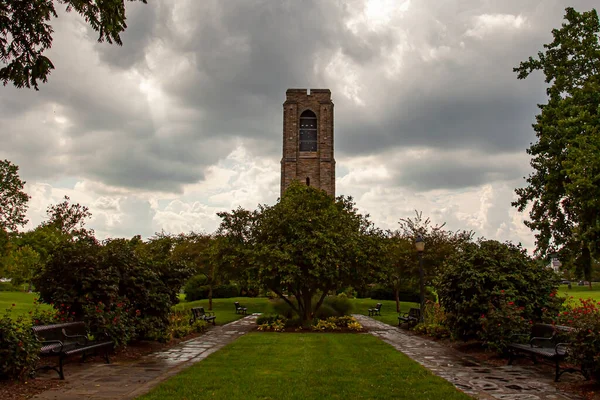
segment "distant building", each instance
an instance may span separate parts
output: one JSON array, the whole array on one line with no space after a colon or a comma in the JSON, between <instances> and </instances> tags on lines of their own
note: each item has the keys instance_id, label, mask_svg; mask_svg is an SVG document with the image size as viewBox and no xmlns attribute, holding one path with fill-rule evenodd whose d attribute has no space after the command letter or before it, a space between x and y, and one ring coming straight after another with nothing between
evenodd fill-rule
<instances>
[{"instance_id":1,"label":"distant building","mask_svg":"<svg viewBox=\"0 0 600 400\"><path fill-rule=\"evenodd\" d=\"M329 89L287 89L286 94L286 100L283 105L283 156L281 162L281 195L295 179L304 184L324 190L330 195L335 196L335 181L334 136L333 111L334 105L331 99L331 93Z\"/></svg>"},{"instance_id":2,"label":"distant building","mask_svg":"<svg viewBox=\"0 0 600 400\"><path fill-rule=\"evenodd\" d=\"M554 254L553 256L551 256L549 264L546 266L554 271L554 272L559 273L560 268L562 265L562 264L559 260Z\"/></svg>"}]
</instances>

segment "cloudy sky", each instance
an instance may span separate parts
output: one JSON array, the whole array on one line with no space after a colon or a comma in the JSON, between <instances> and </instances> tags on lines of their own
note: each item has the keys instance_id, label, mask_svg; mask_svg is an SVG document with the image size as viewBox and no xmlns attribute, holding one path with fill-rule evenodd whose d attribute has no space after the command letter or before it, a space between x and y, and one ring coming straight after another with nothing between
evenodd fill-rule
<instances>
[{"instance_id":1,"label":"cloudy sky","mask_svg":"<svg viewBox=\"0 0 600 400\"><path fill-rule=\"evenodd\" d=\"M216 211L276 202L279 194L283 100L287 88L330 88L335 106L335 155L337 162L337 194L353 195L361 212L368 213L379 227L396 229L399 218L413 216L416 208L437 223L447 222L449 229L472 229L479 236L522 243L532 249L533 237L510 202L530 169L526 149L535 138L531 128L537 104L545 101L543 76L539 75L519 82L511 69L551 41L551 29L560 26L565 7L572 6L581 11L593 8L596 0L238 0L149 0L148 4L128 3L128 26L122 47L96 43L97 36L77 14L62 12L54 22L54 46L48 54L57 68L39 92L0 86L0 156L18 164L30 195L29 228L44 220L46 207L66 196L89 207L94 216L90 224L100 237L150 236L155 232L213 231L219 223Z\"/></svg>"}]
</instances>

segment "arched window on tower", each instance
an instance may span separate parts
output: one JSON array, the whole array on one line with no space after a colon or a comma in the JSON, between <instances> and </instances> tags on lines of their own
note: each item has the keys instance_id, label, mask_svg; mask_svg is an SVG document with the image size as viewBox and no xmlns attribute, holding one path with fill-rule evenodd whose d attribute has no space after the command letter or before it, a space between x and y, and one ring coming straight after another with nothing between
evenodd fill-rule
<instances>
[{"instance_id":1,"label":"arched window on tower","mask_svg":"<svg viewBox=\"0 0 600 400\"><path fill-rule=\"evenodd\" d=\"M317 152L317 117L311 110L307 110L302 113L300 117L299 140L299 151L304 152Z\"/></svg>"}]
</instances>

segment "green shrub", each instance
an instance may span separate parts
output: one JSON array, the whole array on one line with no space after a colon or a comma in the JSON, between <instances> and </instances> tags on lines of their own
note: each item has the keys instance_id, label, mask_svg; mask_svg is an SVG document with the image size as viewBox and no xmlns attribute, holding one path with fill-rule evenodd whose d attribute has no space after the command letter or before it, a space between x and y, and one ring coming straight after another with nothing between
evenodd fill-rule
<instances>
[{"instance_id":1,"label":"green shrub","mask_svg":"<svg viewBox=\"0 0 600 400\"><path fill-rule=\"evenodd\" d=\"M258 317L256 321L257 325L268 324L269 324L277 320L281 320L286 321L287 319L286 317L278 314L263 314Z\"/></svg>"},{"instance_id":2,"label":"green shrub","mask_svg":"<svg viewBox=\"0 0 600 400\"><path fill-rule=\"evenodd\" d=\"M268 331L283 332L286 327L286 323L287 319L283 317L277 315L273 315L261 320L257 329L261 331ZM257 322L258 324L258 319Z\"/></svg>"},{"instance_id":3,"label":"green shrub","mask_svg":"<svg viewBox=\"0 0 600 400\"><path fill-rule=\"evenodd\" d=\"M422 335L426 335L437 339L441 339L450 337L451 333L447 327L443 325L439 324L431 323L419 323L413 328L413 332Z\"/></svg>"},{"instance_id":4,"label":"green shrub","mask_svg":"<svg viewBox=\"0 0 600 400\"><path fill-rule=\"evenodd\" d=\"M118 342L120 337L124 345L133 335L140 339L168 338L169 315L172 306L178 303L178 296L184 281L188 278L190 271L183 263L176 262L170 259L171 238L161 238L145 243L138 238L109 240L100 244L94 237L85 237L74 241L66 241L57 246L39 276L35 277L34 282L42 300L47 303L68 307L69 316L78 319L86 319L90 329L96 333L114 331L114 337ZM129 326L120 323L116 326L107 320L108 314L120 321L128 321ZM94 314L98 303L104 305L99 315ZM123 311L118 310L118 304L127 304Z\"/></svg>"},{"instance_id":5,"label":"green shrub","mask_svg":"<svg viewBox=\"0 0 600 400\"><path fill-rule=\"evenodd\" d=\"M322 304L320 308L315 312L314 317L320 319L326 319L331 317L335 317L339 316L339 313L334 309L330 306L326 304Z\"/></svg>"},{"instance_id":6,"label":"green shrub","mask_svg":"<svg viewBox=\"0 0 600 400\"><path fill-rule=\"evenodd\" d=\"M206 275L202 274L201 275L197 275L190 278L186 283L184 288L184 292L186 297L186 301L194 301L203 299L202 294L202 286L206 284L207 279Z\"/></svg>"},{"instance_id":7,"label":"green shrub","mask_svg":"<svg viewBox=\"0 0 600 400\"><path fill-rule=\"evenodd\" d=\"M125 347L135 336L135 325L129 311L132 306L124 299L120 299L108 305L101 302L94 304L86 304L84 307L84 320L90 333L96 337L107 337L114 342L116 347Z\"/></svg>"},{"instance_id":8,"label":"green shrub","mask_svg":"<svg viewBox=\"0 0 600 400\"><path fill-rule=\"evenodd\" d=\"M225 285L217 285L213 286L212 297L215 298L227 298L238 297L240 294L240 290L238 286L234 284L227 284ZM185 289L186 291L186 297L187 301L191 301L207 299L209 296L210 286L206 285L195 287L197 288L192 288L193 283L188 282ZM202 281L199 277L197 281Z\"/></svg>"},{"instance_id":9,"label":"green shrub","mask_svg":"<svg viewBox=\"0 0 600 400\"><path fill-rule=\"evenodd\" d=\"M15 319L11 318L10 309L0 319L0 379L15 379L24 378L28 373L34 369L39 356L40 345L33 333L31 329L31 322L23 316L20 316Z\"/></svg>"},{"instance_id":10,"label":"green shrub","mask_svg":"<svg viewBox=\"0 0 600 400\"><path fill-rule=\"evenodd\" d=\"M21 289L22 288L16 287L10 282L0 282L0 292L5 291L20 291Z\"/></svg>"},{"instance_id":11,"label":"green shrub","mask_svg":"<svg viewBox=\"0 0 600 400\"><path fill-rule=\"evenodd\" d=\"M582 366L598 381L600 381L600 307L598 303L591 299L580 299L580 303L560 313L556 318L556 322L561 325L567 325L576 329L569 334L565 341L570 342L569 360L576 365Z\"/></svg>"},{"instance_id":12,"label":"green shrub","mask_svg":"<svg viewBox=\"0 0 600 400\"><path fill-rule=\"evenodd\" d=\"M446 261L445 267L436 282L439 300L446 313L448 326L455 336L462 339L475 338L481 330L481 315L486 315L491 307L500 308L503 295L511 299L517 307L523 307L523 317L527 320L538 321L542 319L544 309L556 314L561 306L562 300L555 296L558 280L556 275L550 270L532 260L521 246L490 240L481 240L477 243L466 243Z\"/></svg>"},{"instance_id":13,"label":"green shrub","mask_svg":"<svg viewBox=\"0 0 600 400\"><path fill-rule=\"evenodd\" d=\"M346 295L342 294L337 296L328 296L324 299L323 306L327 306L331 308L336 312L337 316L349 315L352 312L353 306L352 302L348 299Z\"/></svg>"},{"instance_id":14,"label":"green shrub","mask_svg":"<svg viewBox=\"0 0 600 400\"><path fill-rule=\"evenodd\" d=\"M481 329L478 333L478 337L481 339L485 346L500 353L507 354L508 344L515 341L512 337L514 335L525 335L529 333L531 325L533 321L524 319L524 307L518 306L512 301L503 299L498 307L490 303L488 312L480 316Z\"/></svg>"},{"instance_id":15,"label":"green shrub","mask_svg":"<svg viewBox=\"0 0 600 400\"><path fill-rule=\"evenodd\" d=\"M393 289L385 287L381 285L375 285L370 291L368 297L375 300L390 300L395 301L395 298ZM404 302L411 302L420 303L420 293L417 291L405 290L407 289L399 291L399 301ZM435 301L436 297L430 288L427 287L425 293L425 299L428 300Z\"/></svg>"},{"instance_id":16,"label":"green shrub","mask_svg":"<svg viewBox=\"0 0 600 400\"><path fill-rule=\"evenodd\" d=\"M285 318L289 319L294 317L295 313L294 311L289 304L284 301L283 299L278 298L273 300L272 301L272 307L275 313L285 317ZM296 302L292 300L294 303Z\"/></svg>"}]
</instances>

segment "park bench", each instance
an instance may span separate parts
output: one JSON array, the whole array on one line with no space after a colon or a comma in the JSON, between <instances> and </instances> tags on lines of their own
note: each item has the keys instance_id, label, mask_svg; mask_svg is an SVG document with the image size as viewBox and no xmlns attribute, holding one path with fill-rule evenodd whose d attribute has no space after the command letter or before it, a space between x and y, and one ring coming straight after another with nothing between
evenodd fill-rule
<instances>
[{"instance_id":1,"label":"park bench","mask_svg":"<svg viewBox=\"0 0 600 400\"><path fill-rule=\"evenodd\" d=\"M533 324L529 334L521 335L514 334L511 338L516 341L508 344L509 361L507 365L511 365L515 358L520 355L529 355L534 363L537 363L537 357L541 357L555 363L555 382L557 382L562 374L566 372L577 372L582 373L586 379L589 379L588 375L583 369L567 368L561 368L560 363L566 359L569 349L569 343L565 342L565 334L574 329L570 327L557 325L543 324ZM523 341L527 341L527 343L520 343L516 340L520 338Z\"/></svg>"},{"instance_id":2,"label":"park bench","mask_svg":"<svg viewBox=\"0 0 600 400\"><path fill-rule=\"evenodd\" d=\"M371 316L381 315L381 311L382 303L377 303L374 308L368 309L368 315Z\"/></svg>"},{"instance_id":3,"label":"park bench","mask_svg":"<svg viewBox=\"0 0 600 400\"><path fill-rule=\"evenodd\" d=\"M398 326L401 326L402 323L406 323L410 325L416 325L419 321L420 323L421 312L419 308L410 308L408 313L404 313L403 315L399 315L398 317L399 323L398 321Z\"/></svg>"},{"instance_id":4,"label":"park bench","mask_svg":"<svg viewBox=\"0 0 600 400\"><path fill-rule=\"evenodd\" d=\"M213 325L215 325L215 321L216 317L213 312L205 312L204 308L202 307L195 307L191 309L192 313L192 318L190 321L190 323L196 322L198 320L209 322L212 322Z\"/></svg>"},{"instance_id":5,"label":"park bench","mask_svg":"<svg viewBox=\"0 0 600 400\"><path fill-rule=\"evenodd\" d=\"M41 344L40 357L58 357L58 366L45 365L35 369L36 371L42 369L46 370L51 369L57 372L61 380L64 380L63 366L66 359L71 356L80 355L82 363L88 355L95 354L99 350L103 350L106 363L110 363L109 352L114 349L114 342L104 338L90 341L84 322L71 322L64 323L48 325L33 326L32 330L38 340Z\"/></svg>"},{"instance_id":6,"label":"park bench","mask_svg":"<svg viewBox=\"0 0 600 400\"><path fill-rule=\"evenodd\" d=\"M247 308L242 306L241 306L239 302L234 302L234 303L236 310L236 314L242 314L246 315L247 313Z\"/></svg>"}]
</instances>

